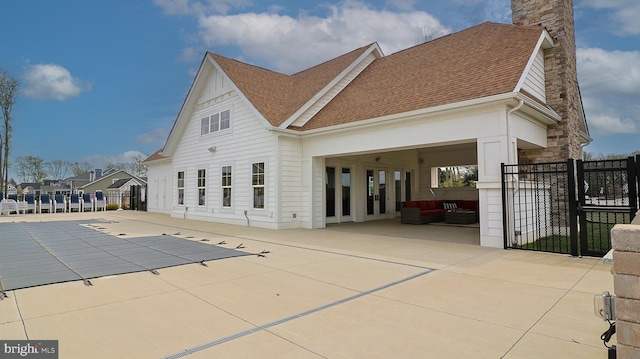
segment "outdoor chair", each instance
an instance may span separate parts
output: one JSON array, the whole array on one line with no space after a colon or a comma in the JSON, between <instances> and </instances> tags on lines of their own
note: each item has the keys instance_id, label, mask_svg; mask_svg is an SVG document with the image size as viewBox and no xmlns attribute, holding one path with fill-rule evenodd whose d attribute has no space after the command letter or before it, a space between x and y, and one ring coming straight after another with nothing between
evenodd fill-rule
<instances>
[{"instance_id":1,"label":"outdoor chair","mask_svg":"<svg viewBox=\"0 0 640 359\"><path fill-rule=\"evenodd\" d=\"M77 209L78 212L82 212L80 199L78 194L72 194L70 195L69 206L69 213L71 213L73 209Z\"/></svg>"},{"instance_id":2,"label":"outdoor chair","mask_svg":"<svg viewBox=\"0 0 640 359\"><path fill-rule=\"evenodd\" d=\"M56 194L54 195L53 206L53 212L55 213L59 210L57 209L62 209L62 212L65 213L67 208L66 203L66 199L64 195L60 194Z\"/></svg>"},{"instance_id":3,"label":"outdoor chair","mask_svg":"<svg viewBox=\"0 0 640 359\"><path fill-rule=\"evenodd\" d=\"M47 210L49 213L53 213L52 208L52 203L51 198L49 194L41 194L39 200L39 213L42 213L43 210Z\"/></svg>"},{"instance_id":4,"label":"outdoor chair","mask_svg":"<svg viewBox=\"0 0 640 359\"><path fill-rule=\"evenodd\" d=\"M82 195L82 212L86 211L87 209L90 211L94 211L93 202L93 198L91 198L91 195L87 193L86 193Z\"/></svg>"},{"instance_id":5,"label":"outdoor chair","mask_svg":"<svg viewBox=\"0 0 640 359\"><path fill-rule=\"evenodd\" d=\"M105 196L104 196L103 192L99 191L98 190L95 194L95 199L94 203L95 205L95 210L98 211L98 209L103 209L101 210L106 211L106 205L107 201Z\"/></svg>"},{"instance_id":6,"label":"outdoor chair","mask_svg":"<svg viewBox=\"0 0 640 359\"><path fill-rule=\"evenodd\" d=\"M8 196L7 194L7 199L16 201L16 202L18 205L19 212L21 212L24 214L25 214L27 209L27 205L26 201L19 201L18 199L18 195L16 194L9 194Z\"/></svg>"},{"instance_id":7,"label":"outdoor chair","mask_svg":"<svg viewBox=\"0 0 640 359\"><path fill-rule=\"evenodd\" d=\"M35 198L33 194L25 194L24 197L24 202L26 202L26 211L32 211L35 215L36 211L36 203Z\"/></svg>"},{"instance_id":8,"label":"outdoor chair","mask_svg":"<svg viewBox=\"0 0 640 359\"><path fill-rule=\"evenodd\" d=\"M4 200L4 194L1 190L0 192L0 202L3 198Z\"/></svg>"}]
</instances>

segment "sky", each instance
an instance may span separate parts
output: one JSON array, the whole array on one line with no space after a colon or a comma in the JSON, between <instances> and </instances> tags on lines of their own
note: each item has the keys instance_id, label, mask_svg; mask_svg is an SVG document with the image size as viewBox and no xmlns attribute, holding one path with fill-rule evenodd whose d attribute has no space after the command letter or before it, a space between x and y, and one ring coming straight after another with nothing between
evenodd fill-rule
<instances>
[{"instance_id":1,"label":"sky","mask_svg":"<svg viewBox=\"0 0 640 359\"><path fill-rule=\"evenodd\" d=\"M510 0L385 0L307 1L293 0L269 1L247 0L126 0L95 1L77 0L23 0L2 2L0 6L0 67L20 82L20 90L12 114L11 161L21 156L38 156L46 161L59 160L88 162L95 168L105 168L108 164L128 162L136 154L148 156L163 146L206 51L210 51L282 73L291 74L376 41L386 55L418 44L423 39L459 31L486 21L511 23ZM624 154L640 150L640 20L640 0L574 0L579 83L592 141L584 150L597 154Z\"/></svg>"}]
</instances>

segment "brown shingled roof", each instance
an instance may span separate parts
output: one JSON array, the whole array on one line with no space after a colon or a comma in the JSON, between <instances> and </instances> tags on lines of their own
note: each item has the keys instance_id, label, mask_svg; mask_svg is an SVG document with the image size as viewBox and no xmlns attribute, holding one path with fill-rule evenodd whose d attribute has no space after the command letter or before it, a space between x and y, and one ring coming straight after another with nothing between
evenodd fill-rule
<instances>
[{"instance_id":1,"label":"brown shingled roof","mask_svg":"<svg viewBox=\"0 0 640 359\"><path fill-rule=\"evenodd\" d=\"M543 30L542 27L505 25L488 22L375 60L338 95L301 128L290 126L291 129L309 130L442 105L515 91L515 87L523 73Z\"/></svg>"},{"instance_id":2,"label":"brown shingled roof","mask_svg":"<svg viewBox=\"0 0 640 359\"><path fill-rule=\"evenodd\" d=\"M316 66L292 75L286 75L255 66L243 63L214 53L209 53L220 67L260 113L274 126L278 126L294 113L368 49L372 45L367 45Z\"/></svg>"},{"instance_id":3,"label":"brown shingled roof","mask_svg":"<svg viewBox=\"0 0 640 359\"><path fill-rule=\"evenodd\" d=\"M159 149L143 161L143 163L149 162L157 160L167 158L161 154L163 149Z\"/></svg>"}]
</instances>

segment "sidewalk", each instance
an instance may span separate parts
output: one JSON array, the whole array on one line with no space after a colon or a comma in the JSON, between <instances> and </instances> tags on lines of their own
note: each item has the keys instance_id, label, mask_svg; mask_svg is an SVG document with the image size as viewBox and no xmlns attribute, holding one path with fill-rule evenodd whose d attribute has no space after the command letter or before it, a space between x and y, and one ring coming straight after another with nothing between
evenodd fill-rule
<instances>
[{"instance_id":1,"label":"sidewalk","mask_svg":"<svg viewBox=\"0 0 640 359\"><path fill-rule=\"evenodd\" d=\"M73 220L99 218L110 222L102 223L103 232L131 237L178 233L176 237L216 244L253 253L268 252L263 255L209 261L206 266L193 264L159 270L159 275L144 272L93 279L91 288L78 281L11 291L0 303L0 339L59 339L60 358L159 358L172 356L190 358L530 358L606 358L606 350L598 337L609 326L593 315L593 294L614 290L610 266L595 258L576 258L553 254L484 248L472 243L479 229L435 226L399 226L395 223L351 224L316 230L269 230L176 219L163 215L140 212L113 212L1 216L0 223L8 221Z\"/></svg>"}]
</instances>

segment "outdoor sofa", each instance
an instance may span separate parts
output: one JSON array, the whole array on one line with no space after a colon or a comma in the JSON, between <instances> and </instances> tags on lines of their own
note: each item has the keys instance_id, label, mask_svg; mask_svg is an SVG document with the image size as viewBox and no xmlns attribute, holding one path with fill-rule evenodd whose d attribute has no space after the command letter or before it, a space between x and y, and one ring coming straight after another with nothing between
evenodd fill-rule
<instances>
[{"instance_id":1,"label":"outdoor sofa","mask_svg":"<svg viewBox=\"0 0 640 359\"><path fill-rule=\"evenodd\" d=\"M478 200L417 200L415 201L408 201L404 202L401 211L401 223L406 224L425 224L435 222L440 222L444 221L445 213L448 211L462 209L476 212L476 222L478 219Z\"/></svg>"}]
</instances>

